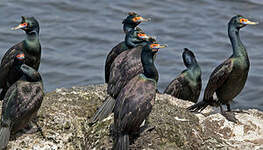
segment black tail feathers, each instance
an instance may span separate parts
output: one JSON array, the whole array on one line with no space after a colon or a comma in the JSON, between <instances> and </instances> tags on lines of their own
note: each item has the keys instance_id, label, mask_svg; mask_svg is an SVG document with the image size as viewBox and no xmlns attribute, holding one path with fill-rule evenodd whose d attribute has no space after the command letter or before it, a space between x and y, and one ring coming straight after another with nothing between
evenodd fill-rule
<instances>
[{"instance_id":1,"label":"black tail feathers","mask_svg":"<svg viewBox=\"0 0 263 150\"><path fill-rule=\"evenodd\" d=\"M115 141L112 149L115 150L128 150L129 148L129 135L127 134L122 134L118 136Z\"/></svg>"},{"instance_id":2,"label":"black tail feathers","mask_svg":"<svg viewBox=\"0 0 263 150\"><path fill-rule=\"evenodd\" d=\"M10 128L8 127L1 127L0 130L0 150L5 149L7 146L9 141L10 135Z\"/></svg>"},{"instance_id":3,"label":"black tail feathers","mask_svg":"<svg viewBox=\"0 0 263 150\"><path fill-rule=\"evenodd\" d=\"M98 121L100 121L104 119L110 115L112 113L115 106L116 101L115 100L115 99L110 96L109 95L106 99L106 100L103 104L97 111L92 119L91 123L88 125L92 125L94 124Z\"/></svg>"}]
</instances>

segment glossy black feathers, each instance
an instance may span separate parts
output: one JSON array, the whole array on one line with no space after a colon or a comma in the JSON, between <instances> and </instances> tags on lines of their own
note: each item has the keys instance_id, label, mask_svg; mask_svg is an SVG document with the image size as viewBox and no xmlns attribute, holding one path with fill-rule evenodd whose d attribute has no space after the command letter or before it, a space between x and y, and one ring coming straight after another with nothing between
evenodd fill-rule
<instances>
[{"instance_id":1,"label":"glossy black feathers","mask_svg":"<svg viewBox=\"0 0 263 150\"><path fill-rule=\"evenodd\" d=\"M164 93L169 94L175 97L180 99L187 100L194 102L197 102L200 94L202 85L201 76L201 70L192 51L185 49L182 56L183 56L183 60L185 65L187 68L170 83L166 88L164 92Z\"/></svg>"},{"instance_id":2,"label":"glossy black feathers","mask_svg":"<svg viewBox=\"0 0 263 150\"><path fill-rule=\"evenodd\" d=\"M188 108L190 110L198 111L202 111L205 107L209 105L214 106L221 106L222 104L227 105L229 112L230 110L230 104L237 95L241 92L245 85L247 78L250 64L246 49L240 39L239 34L239 30L246 25L240 22L243 18L242 16L234 16L230 21L228 25L228 33L232 46L233 52L232 56L226 60L221 64L217 67L215 69L212 73L209 79L207 86L205 90L203 101L200 102ZM217 100L212 97L216 92Z\"/></svg>"},{"instance_id":3,"label":"glossy black feathers","mask_svg":"<svg viewBox=\"0 0 263 150\"><path fill-rule=\"evenodd\" d=\"M0 143L4 143L7 144L5 140L9 139L10 133L14 133L21 129L23 129L36 114L41 105L44 95L42 80L40 74L32 68L24 64L20 68L23 73L22 77L16 82L8 89L4 99L2 107L1 124L3 125L0 130L0 137ZM4 148L7 145L3 145Z\"/></svg>"},{"instance_id":4,"label":"glossy black feathers","mask_svg":"<svg viewBox=\"0 0 263 150\"><path fill-rule=\"evenodd\" d=\"M4 97L5 93L10 86L22 76L16 75L14 76L10 74L10 70L12 70L14 59L17 53L22 52L25 54L25 64L32 67L36 70L38 70L40 64L41 54L41 46L39 40L39 25L36 19L32 17L28 18L24 17L22 17L22 22L20 23L27 23L28 27L22 29L26 32L26 39L23 41L15 45L8 50L2 58L0 69L0 88L2 88L2 92L0 98L1 99L5 98ZM11 75L12 77L9 76Z\"/></svg>"}]
</instances>

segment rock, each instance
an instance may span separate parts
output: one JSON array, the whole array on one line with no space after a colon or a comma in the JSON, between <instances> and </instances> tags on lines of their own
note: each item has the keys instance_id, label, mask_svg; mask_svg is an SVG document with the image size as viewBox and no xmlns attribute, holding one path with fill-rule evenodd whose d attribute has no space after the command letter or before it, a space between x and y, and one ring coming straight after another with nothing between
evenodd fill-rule
<instances>
[{"instance_id":1,"label":"rock","mask_svg":"<svg viewBox=\"0 0 263 150\"><path fill-rule=\"evenodd\" d=\"M155 127L153 130L142 134L130 147L133 149L167 149L233 149L263 149L263 113L254 109L244 110L244 113L235 113L235 117L240 121L236 124L227 120L219 113L217 108L213 109L210 106L201 113L192 113L185 110L185 108L193 104L191 102L180 100L164 94L157 94L155 104L149 118L150 125ZM93 85L85 87L74 87L70 89L58 89L52 92L47 93L38 114L37 122L43 131L30 134L23 134L19 133L13 136L8 145L8 149L17 149L54 150L61 149L65 150L86 149L110 149L113 141L109 131L113 122L113 115L96 124L91 127L88 126L90 119L96 111L97 107L101 105L106 95L106 84L101 85ZM38 128L35 124L33 127Z\"/></svg>"}]
</instances>

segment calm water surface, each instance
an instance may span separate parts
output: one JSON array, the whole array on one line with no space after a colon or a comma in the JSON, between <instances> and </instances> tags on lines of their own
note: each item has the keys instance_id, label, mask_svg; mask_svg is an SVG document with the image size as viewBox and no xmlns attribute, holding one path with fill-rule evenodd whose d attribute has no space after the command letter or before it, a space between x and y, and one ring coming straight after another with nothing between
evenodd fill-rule
<instances>
[{"instance_id":1,"label":"calm water surface","mask_svg":"<svg viewBox=\"0 0 263 150\"><path fill-rule=\"evenodd\" d=\"M152 18L152 22L140 24L140 27L144 29L146 33L156 36L159 42L169 44L168 48L160 50L156 63L160 76L159 88L162 92L172 79L173 79L185 68L181 58L182 48L187 47L194 51L202 69L203 89L204 89L211 71L225 59L232 54L232 50L227 33L227 24L230 18L237 14L241 14L255 20L262 21L263 2L260 0L238 0L234 1L222 0L161 0L163 1L143 0L126 1L120 0L88 0L90 1L80 0L76 1L70 0L60 0L56 1L52 0L39 1L31 0L22 0L18 1L14 0L2 0L0 3L0 56L2 57L6 50L16 43L24 39L25 35L22 31L11 31L10 28L18 24L21 20L20 16L34 16L39 20L41 28L40 34L42 47L42 57L40 71L42 74L46 90L47 92L57 88L102 83L104 82L104 63L108 52L117 44L124 39L121 22L126 16L128 11L135 11L143 16ZM247 83L241 94L236 98L235 107L251 108L251 107L263 110L263 87L262 89L263 81L263 23L256 26L249 26L242 29L240 34L243 42L246 47L250 58L251 66Z\"/></svg>"}]
</instances>

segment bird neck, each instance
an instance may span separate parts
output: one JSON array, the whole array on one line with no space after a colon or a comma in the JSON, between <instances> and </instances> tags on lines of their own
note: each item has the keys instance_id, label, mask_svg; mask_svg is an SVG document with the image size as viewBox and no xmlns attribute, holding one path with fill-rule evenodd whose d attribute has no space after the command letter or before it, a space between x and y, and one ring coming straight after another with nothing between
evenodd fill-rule
<instances>
[{"instance_id":1,"label":"bird neck","mask_svg":"<svg viewBox=\"0 0 263 150\"><path fill-rule=\"evenodd\" d=\"M247 57L247 52L243 44L240 39L239 33L239 29L238 29L234 27L230 26L228 30L228 34L230 39L233 51L233 56L236 57Z\"/></svg>"},{"instance_id":2,"label":"bird neck","mask_svg":"<svg viewBox=\"0 0 263 150\"><path fill-rule=\"evenodd\" d=\"M127 33L125 37L125 43L129 50L130 49L136 47L140 45L143 46L147 45L149 42L138 38L136 35L137 33L135 29L133 29Z\"/></svg>"},{"instance_id":3,"label":"bird neck","mask_svg":"<svg viewBox=\"0 0 263 150\"><path fill-rule=\"evenodd\" d=\"M197 64L195 64L188 68L188 71L189 69L192 73L192 77L196 80L201 76L201 69L199 65Z\"/></svg>"},{"instance_id":4,"label":"bird neck","mask_svg":"<svg viewBox=\"0 0 263 150\"><path fill-rule=\"evenodd\" d=\"M134 29L136 26L131 24L124 23L123 27L123 31L126 33L127 33Z\"/></svg>"},{"instance_id":5,"label":"bird neck","mask_svg":"<svg viewBox=\"0 0 263 150\"><path fill-rule=\"evenodd\" d=\"M156 68L154 64L154 55L151 51L142 49L141 59L144 72L145 73L143 73L145 77L152 79L156 81L157 81L158 75L157 69Z\"/></svg>"},{"instance_id":6,"label":"bird neck","mask_svg":"<svg viewBox=\"0 0 263 150\"><path fill-rule=\"evenodd\" d=\"M186 67L188 68L181 72L184 73L188 74L188 76L191 80L196 81L201 77L201 69L199 65L197 64L193 64L193 65Z\"/></svg>"},{"instance_id":7,"label":"bird neck","mask_svg":"<svg viewBox=\"0 0 263 150\"><path fill-rule=\"evenodd\" d=\"M27 81L34 82L42 81L42 79L39 72L38 72L34 69L26 65L22 65L21 69L23 73L24 74L22 78Z\"/></svg>"},{"instance_id":8,"label":"bird neck","mask_svg":"<svg viewBox=\"0 0 263 150\"><path fill-rule=\"evenodd\" d=\"M29 41L34 42L32 41L37 42L39 41L39 32L37 31L29 31L31 32L26 32L26 41Z\"/></svg>"}]
</instances>

